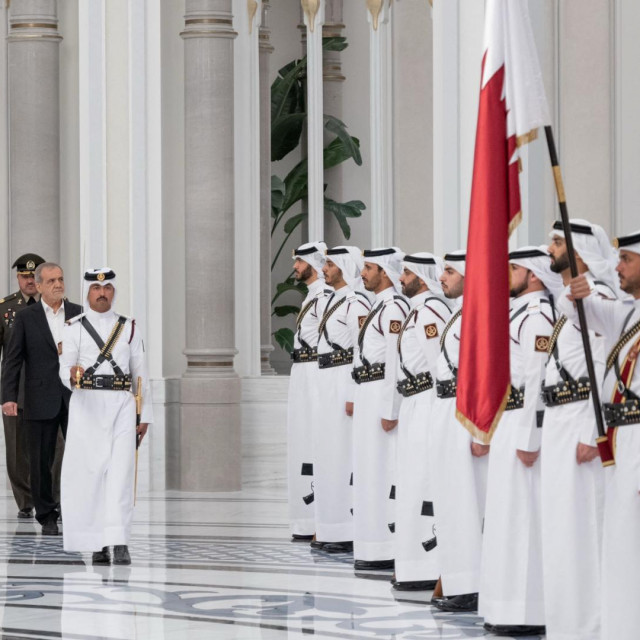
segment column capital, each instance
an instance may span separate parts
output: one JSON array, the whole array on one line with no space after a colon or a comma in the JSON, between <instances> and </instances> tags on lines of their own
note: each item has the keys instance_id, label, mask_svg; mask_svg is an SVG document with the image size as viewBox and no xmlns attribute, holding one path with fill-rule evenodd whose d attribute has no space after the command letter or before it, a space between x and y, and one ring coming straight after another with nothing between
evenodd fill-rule
<instances>
[{"instance_id":1,"label":"column capital","mask_svg":"<svg viewBox=\"0 0 640 640\"><path fill-rule=\"evenodd\" d=\"M305 26L306 25L311 33L314 33L316 26L321 26L324 22L325 5L323 0L301 0L301 5L303 13Z\"/></svg>"},{"instance_id":2,"label":"column capital","mask_svg":"<svg viewBox=\"0 0 640 640\"><path fill-rule=\"evenodd\" d=\"M59 41L63 39L58 31L58 21L55 0L50 0L44 3L40 2L36 3L28 0L14 0L13 4L9 6L9 33L6 39L11 42L23 40L36 40Z\"/></svg>"},{"instance_id":3,"label":"column capital","mask_svg":"<svg viewBox=\"0 0 640 640\"><path fill-rule=\"evenodd\" d=\"M235 38L237 34L233 27L233 17L231 5L231 0L209 0L204 2L195 0L186 0L185 28L180 34L183 39L200 38Z\"/></svg>"},{"instance_id":4,"label":"column capital","mask_svg":"<svg viewBox=\"0 0 640 640\"><path fill-rule=\"evenodd\" d=\"M270 39L271 31L268 26L267 20L268 16L268 11L271 9L269 0L264 0L261 4L261 12L262 16L259 29L259 48L261 52L268 53L272 53L275 49L271 44Z\"/></svg>"},{"instance_id":5,"label":"column capital","mask_svg":"<svg viewBox=\"0 0 640 640\"><path fill-rule=\"evenodd\" d=\"M368 13L368 19L374 31L377 31L380 23L387 23L389 19L390 4L390 0L366 0L366 5Z\"/></svg>"}]
</instances>

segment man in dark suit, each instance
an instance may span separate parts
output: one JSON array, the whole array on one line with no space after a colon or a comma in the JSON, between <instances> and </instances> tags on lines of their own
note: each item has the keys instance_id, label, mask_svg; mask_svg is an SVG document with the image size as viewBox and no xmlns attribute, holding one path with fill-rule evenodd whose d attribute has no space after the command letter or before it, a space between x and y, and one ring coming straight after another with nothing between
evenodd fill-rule
<instances>
[{"instance_id":1,"label":"man in dark suit","mask_svg":"<svg viewBox=\"0 0 640 640\"><path fill-rule=\"evenodd\" d=\"M21 367L25 366L25 399L24 418L29 431L31 489L38 522L42 525L42 535L58 535L58 508L52 491L52 468L58 431L66 432L70 391L61 382L59 375L59 355L62 349L62 331L65 321L81 313L81 307L64 299L64 282L63 271L57 264L45 262L37 267L35 273L36 287L41 296L40 303L29 306L17 316L13 326L13 334L4 359L2 381L3 415L16 416Z\"/></svg>"},{"instance_id":2,"label":"man in dark suit","mask_svg":"<svg viewBox=\"0 0 640 640\"><path fill-rule=\"evenodd\" d=\"M18 416L3 415L7 472L14 497L18 506L18 518L33 518L33 504L29 482L29 462L27 429L23 419L24 393L23 387L24 379L24 372L22 372L18 400ZM12 266L17 272L18 291L11 294L0 300L0 347L4 358L11 337L16 315L27 307L38 303L40 298L35 283L35 268L46 261L36 254L28 253L17 258Z\"/></svg>"}]
</instances>

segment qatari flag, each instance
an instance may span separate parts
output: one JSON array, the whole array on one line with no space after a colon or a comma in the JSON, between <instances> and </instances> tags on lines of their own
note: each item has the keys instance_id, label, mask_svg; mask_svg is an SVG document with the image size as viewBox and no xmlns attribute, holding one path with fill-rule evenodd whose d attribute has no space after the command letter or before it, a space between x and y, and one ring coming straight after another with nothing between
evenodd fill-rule
<instances>
[{"instance_id":1,"label":"qatari flag","mask_svg":"<svg viewBox=\"0 0 640 640\"><path fill-rule=\"evenodd\" d=\"M481 86L473 172L463 307L457 395L457 417L473 436L486 443L490 441L504 409L510 388L509 343L509 289L508 238L521 219L518 146L536 138L538 127L550 124L542 77L527 8L527 0L486 0Z\"/></svg>"}]
</instances>

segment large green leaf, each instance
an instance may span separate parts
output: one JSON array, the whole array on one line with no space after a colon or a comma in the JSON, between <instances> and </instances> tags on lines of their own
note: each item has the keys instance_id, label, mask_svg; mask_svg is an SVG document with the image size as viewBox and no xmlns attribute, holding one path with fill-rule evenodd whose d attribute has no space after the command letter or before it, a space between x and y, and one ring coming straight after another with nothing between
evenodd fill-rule
<instances>
[{"instance_id":1,"label":"large green leaf","mask_svg":"<svg viewBox=\"0 0 640 640\"><path fill-rule=\"evenodd\" d=\"M306 58L297 61L293 64L289 64L281 70L282 75L275 79L271 87L271 122L275 122L284 115L291 112L292 107L294 103L299 104L297 93L297 84L306 72L307 63Z\"/></svg>"},{"instance_id":2,"label":"large green leaf","mask_svg":"<svg viewBox=\"0 0 640 640\"><path fill-rule=\"evenodd\" d=\"M298 201L307 196L308 188L308 168L307 161L305 158L293 168L285 178L284 182L286 187L285 197L282 206L282 211L285 212Z\"/></svg>"},{"instance_id":3,"label":"large green leaf","mask_svg":"<svg viewBox=\"0 0 640 640\"><path fill-rule=\"evenodd\" d=\"M347 240L350 238L351 229L347 218L353 218L362 216L362 209L365 208L363 203L359 201L351 201L347 203L340 203L325 196L324 201L324 206L325 210L331 212L339 223L343 234Z\"/></svg>"},{"instance_id":4,"label":"large green leaf","mask_svg":"<svg viewBox=\"0 0 640 640\"><path fill-rule=\"evenodd\" d=\"M351 145L347 148L342 139L336 137L331 142L323 151L323 164L325 170L332 168L351 158ZM352 137L351 140L359 149L359 139Z\"/></svg>"},{"instance_id":5,"label":"large green leaf","mask_svg":"<svg viewBox=\"0 0 640 640\"><path fill-rule=\"evenodd\" d=\"M351 137L347 131L347 127L343 122L331 115L325 114L324 117L324 127L327 131L336 135L343 143L349 154L359 166L362 164L362 159L359 147L359 144L356 139Z\"/></svg>"},{"instance_id":6,"label":"large green leaf","mask_svg":"<svg viewBox=\"0 0 640 640\"><path fill-rule=\"evenodd\" d=\"M308 212L301 212L301 213L291 216L284 225L284 229L285 233L290 234L297 228L302 221L308 217Z\"/></svg>"},{"instance_id":7,"label":"large green leaf","mask_svg":"<svg viewBox=\"0 0 640 640\"><path fill-rule=\"evenodd\" d=\"M277 175L271 175L271 207L272 211L271 214L273 218L276 218L281 210L286 188L284 183Z\"/></svg>"},{"instance_id":8,"label":"large green leaf","mask_svg":"<svg viewBox=\"0 0 640 640\"><path fill-rule=\"evenodd\" d=\"M281 283L276 284L276 293L272 299L272 304L282 295L290 291L294 291L298 293L303 297L307 296L308 288L302 283L295 283L292 278L286 281Z\"/></svg>"},{"instance_id":9,"label":"large green leaf","mask_svg":"<svg viewBox=\"0 0 640 640\"><path fill-rule=\"evenodd\" d=\"M342 51L347 48L348 44L345 37L332 37L328 38L323 38L323 42L322 46L323 50L328 51Z\"/></svg>"},{"instance_id":10,"label":"large green leaf","mask_svg":"<svg viewBox=\"0 0 640 640\"><path fill-rule=\"evenodd\" d=\"M293 305L285 305L281 306L274 307L272 315L279 317L284 317L288 315L297 315L300 311L300 307Z\"/></svg>"},{"instance_id":11,"label":"large green leaf","mask_svg":"<svg viewBox=\"0 0 640 640\"><path fill-rule=\"evenodd\" d=\"M287 328L281 328L274 332L273 335L276 341L282 349L289 353L291 353L294 347L294 333L291 329Z\"/></svg>"},{"instance_id":12,"label":"large green leaf","mask_svg":"<svg viewBox=\"0 0 640 640\"><path fill-rule=\"evenodd\" d=\"M307 117L305 113L291 113L282 116L272 123L271 136L271 161L274 162L282 159L299 145L304 126L304 123Z\"/></svg>"}]
</instances>

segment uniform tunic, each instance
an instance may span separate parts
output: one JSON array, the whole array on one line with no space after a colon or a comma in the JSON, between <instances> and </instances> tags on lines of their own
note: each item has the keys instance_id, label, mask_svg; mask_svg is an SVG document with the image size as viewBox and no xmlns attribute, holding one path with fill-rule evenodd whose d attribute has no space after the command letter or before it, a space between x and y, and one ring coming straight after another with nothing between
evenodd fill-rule
<instances>
[{"instance_id":1,"label":"uniform tunic","mask_svg":"<svg viewBox=\"0 0 640 640\"><path fill-rule=\"evenodd\" d=\"M313 451L312 416L317 410L319 404L318 383L318 368L316 362L293 363L291 370L287 412L288 484L290 527L292 535L313 535L315 531L314 510ZM308 294L302 304L301 315L308 306L295 333L294 349L303 348L303 342L310 347L317 347L318 339L318 325L331 290L327 288L324 280L318 279L308 286Z\"/></svg>"},{"instance_id":2,"label":"uniform tunic","mask_svg":"<svg viewBox=\"0 0 640 640\"><path fill-rule=\"evenodd\" d=\"M593 404L589 399L546 408L542 433L541 480L542 528L546 633L547 640L596 640L600 639L601 567L600 563L604 498L604 472L599 457L588 463L577 464L576 451L579 442L594 447L597 433ZM556 342L558 358L564 369L575 380L588 376L587 367L579 324L568 320L560 331ZM598 381L602 381L604 373L605 353L604 339L590 330L590 341ZM555 358L551 356L547 364L544 384L549 387L562 381ZM613 298L613 293L606 286L600 287L602 295Z\"/></svg>"},{"instance_id":3,"label":"uniform tunic","mask_svg":"<svg viewBox=\"0 0 640 640\"><path fill-rule=\"evenodd\" d=\"M479 613L488 623L498 625L544 625L540 507L540 459L531 467L526 467L517 457L516 450L534 452L540 450L541 430L538 426L538 412L544 408L540 398L540 388L548 356L547 349L553 326L553 316L545 292L532 292L516 298L512 303L510 329L511 385L517 388L525 387L524 408L505 411L492 438L489 462L479 605Z\"/></svg>"},{"instance_id":4,"label":"uniform tunic","mask_svg":"<svg viewBox=\"0 0 640 640\"><path fill-rule=\"evenodd\" d=\"M352 493L349 483L353 469L352 456L352 417L346 415L345 406L347 402L353 402L356 385L351 376L352 366L348 364L319 370L317 376L321 410L314 412L313 443L314 459L315 529L317 540L328 542L353 541ZM360 323L369 314L370 304L365 294L357 294L345 286L338 290L329 297L325 313L329 314L324 330L319 334L318 354L327 354L334 350L328 340L337 348L347 349L354 347L357 352L357 339Z\"/></svg>"},{"instance_id":5,"label":"uniform tunic","mask_svg":"<svg viewBox=\"0 0 640 640\"><path fill-rule=\"evenodd\" d=\"M440 571L444 596L478 592L485 495L487 457L475 458L471 452L472 437L455 417L456 398L439 398L434 394L431 424L431 466ZM458 367L461 323L461 316L457 313L462 307L462 299L458 297L444 342L451 365ZM449 364L442 350L436 363L435 376L437 380L451 380L453 376Z\"/></svg>"},{"instance_id":6,"label":"uniform tunic","mask_svg":"<svg viewBox=\"0 0 640 640\"><path fill-rule=\"evenodd\" d=\"M401 398L396 389L397 353L397 342L398 334L408 312L408 305L405 299L397 295L392 286L376 295L372 311L375 315L364 333L362 352L358 358L357 367L363 363L363 356L370 364L385 363L385 378L358 385L354 396L353 441L354 559L364 561L384 561L393 559L393 535L389 527L394 521L393 502L390 498L390 487L394 484L395 466L395 446L397 428L385 433L381 425L381 419L394 420L398 418Z\"/></svg>"},{"instance_id":7,"label":"uniform tunic","mask_svg":"<svg viewBox=\"0 0 640 640\"><path fill-rule=\"evenodd\" d=\"M640 624L640 522L640 423L618 427L616 432L615 465L605 468L605 504L603 534L602 574L602 640L637 640ZM603 300L597 293L593 293L583 300L589 327L606 337L608 352L621 337L626 320L625 332L640 320L640 300L629 302ZM617 377L611 369L604 379L603 402L612 402ZM637 333L622 349L618 357L621 369L627 354L640 337ZM634 394L640 397L640 375L636 366L629 387ZM573 319L578 315L570 304L561 310Z\"/></svg>"},{"instance_id":8,"label":"uniform tunic","mask_svg":"<svg viewBox=\"0 0 640 640\"><path fill-rule=\"evenodd\" d=\"M128 318L122 333L112 352L114 359L124 374L131 373L134 384L133 391L96 390L76 389L70 382L70 369L77 364L86 370L95 363L99 354L99 347L77 319L64 327L62 353L60 360L60 376L63 383L72 390L69 412L66 446L61 479L61 499L64 518L64 550L69 551L96 551L105 546L128 544L133 510L136 430L136 409L134 395L138 377L142 379L143 400L141 423L152 423L153 417L149 379L147 374L143 342L139 331ZM119 317L112 309L104 313L89 310L85 315L105 343ZM105 360L95 371L95 375L114 375L113 367Z\"/></svg>"},{"instance_id":9,"label":"uniform tunic","mask_svg":"<svg viewBox=\"0 0 640 640\"><path fill-rule=\"evenodd\" d=\"M435 543L435 523L429 461L432 395L436 392L432 389L402 399L397 430L396 522L394 543L396 581L402 582L438 580L439 566L437 560L438 549ZM408 371L411 375L428 372L435 376L435 365L440 352L439 339L451 313L445 302L428 291L411 298L411 312L400 338L400 347L404 370L398 365L398 379L405 379ZM423 542L433 541L426 552Z\"/></svg>"}]
</instances>

